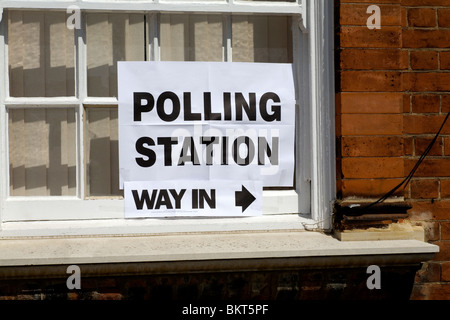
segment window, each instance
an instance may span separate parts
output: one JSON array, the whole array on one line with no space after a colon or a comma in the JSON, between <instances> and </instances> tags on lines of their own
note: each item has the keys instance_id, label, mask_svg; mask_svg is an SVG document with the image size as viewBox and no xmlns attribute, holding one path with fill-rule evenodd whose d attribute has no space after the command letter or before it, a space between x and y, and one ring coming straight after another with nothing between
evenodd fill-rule
<instances>
[{"instance_id":1,"label":"window","mask_svg":"<svg viewBox=\"0 0 450 320\"><path fill-rule=\"evenodd\" d=\"M0 66L0 107L1 189L1 224L24 226L25 221L78 221L82 224L100 220L115 226L140 226L128 232L147 232L274 228L302 228L302 223L312 223L321 229L330 226L331 203L334 198L333 83L332 5L316 1L247 1L183 2L141 0L130 4L126 2L81 0L68 12L66 1L3 1L4 10L1 23L0 48L4 53ZM159 61L285 62L294 64L297 90L296 173L292 188L284 190L264 190L264 216L254 220L230 219L224 228L224 220L200 219L136 222L123 220L123 193L118 187L117 61ZM67 27L69 15L79 14L80 28Z\"/></svg>"}]
</instances>

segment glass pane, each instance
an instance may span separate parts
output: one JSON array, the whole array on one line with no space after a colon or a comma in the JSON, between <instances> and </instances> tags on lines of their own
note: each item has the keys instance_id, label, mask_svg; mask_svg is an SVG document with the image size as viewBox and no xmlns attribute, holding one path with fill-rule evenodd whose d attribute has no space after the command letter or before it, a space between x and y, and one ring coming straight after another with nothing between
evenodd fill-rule
<instances>
[{"instance_id":1,"label":"glass pane","mask_svg":"<svg viewBox=\"0 0 450 320\"><path fill-rule=\"evenodd\" d=\"M283 16L254 16L234 15L232 18L232 47L233 61L238 62L261 62L284 63L292 63L292 45L291 18Z\"/></svg>"},{"instance_id":2,"label":"glass pane","mask_svg":"<svg viewBox=\"0 0 450 320\"><path fill-rule=\"evenodd\" d=\"M222 61L222 32L222 15L191 15L169 14L161 14L160 34L161 58L162 61Z\"/></svg>"},{"instance_id":3,"label":"glass pane","mask_svg":"<svg viewBox=\"0 0 450 320\"><path fill-rule=\"evenodd\" d=\"M74 96L75 92L74 75L74 32L66 27L66 12L42 12L8 11L8 44L10 95L14 97L41 97Z\"/></svg>"},{"instance_id":4,"label":"glass pane","mask_svg":"<svg viewBox=\"0 0 450 320\"><path fill-rule=\"evenodd\" d=\"M88 107L86 110L86 127L85 131L86 143L86 151L87 189L87 196L120 196L124 193L119 189L118 139L118 111L117 107Z\"/></svg>"},{"instance_id":5,"label":"glass pane","mask_svg":"<svg viewBox=\"0 0 450 320\"><path fill-rule=\"evenodd\" d=\"M147 48L145 38L145 18L143 14L126 14L92 13L87 15L87 75L88 95L98 97L117 97L117 61L141 61L145 60Z\"/></svg>"},{"instance_id":6,"label":"glass pane","mask_svg":"<svg viewBox=\"0 0 450 320\"><path fill-rule=\"evenodd\" d=\"M9 109L9 148L10 170L10 195L15 196L76 196L76 125L74 109L58 108L47 109L40 108L38 109Z\"/></svg>"}]
</instances>

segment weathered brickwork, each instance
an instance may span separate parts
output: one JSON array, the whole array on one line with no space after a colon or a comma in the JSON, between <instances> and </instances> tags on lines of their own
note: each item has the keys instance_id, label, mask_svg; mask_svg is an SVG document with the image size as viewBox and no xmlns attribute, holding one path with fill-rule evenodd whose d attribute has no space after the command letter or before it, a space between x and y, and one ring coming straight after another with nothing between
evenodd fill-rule
<instances>
[{"instance_id":1,"label":"weathered brickwork","mask_svg":"<svg viewBox=\"0 0 450 320\"><path fill-rule=\"evenodd\" d=\"M413 279L417 269L413 267L387 267L381 271L382 286L380 290L369 290L366 284L368 276L365 268L338 268L312 269L285 271L224 272L154 275L139 274L134 276L114 275L90 277L82 277L80 289L69 290L66 285L66 278L51 278L4 280L0 279L0 300L146 300L166 302L175 301L237 301L241 300L254 301L280 300L357 299L377 300L393 299L408 300L412 287ZM84 269L81 265L81 274Z\"/></svg>"},{"instance_id":2,"label":"weathered brickwork","mask_svg":"<svg viewBox=\"0 0 450 320\"><path fill-rule=\"evenodd\" d=\"M338 196L342 199L366 198L377 199L397 185L407 176L436 134L450 109L450 0L379 0L375 1L361 0L336 0L337 48L337 70L336 115L338 150L337 173ZM439 245L440 251L433 261L428 262L416 276L412 299L450 299L450 120L443 129L440 136L406 188L400 188L395 194L411 204L410 221L425 226L427 241ZM366 25L369 15L366 11L369 5L378 5L381 10L381 29L369 30Z\"/></svg>"}]
</instances>

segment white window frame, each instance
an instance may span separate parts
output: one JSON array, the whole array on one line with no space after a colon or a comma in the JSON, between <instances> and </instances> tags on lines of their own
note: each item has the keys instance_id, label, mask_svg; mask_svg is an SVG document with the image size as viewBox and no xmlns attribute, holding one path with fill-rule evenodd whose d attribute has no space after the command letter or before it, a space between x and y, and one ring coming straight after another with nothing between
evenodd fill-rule
<instances>
[{"instance_id":1,"label":"white window frame","mask_svg":"<svg viewBox=\"0 0 450 320\"><path fill-rule=\"evenodd\" d=\"M334 70L333 59L334 51L333 2L320 0L299 0L290 3L228 0L220 1L173 1L169 0L103 1L78 0L74 1L60 1L22 0L16 1L0 0L0 8L35 9L66 9L72 5L79 6L83 15L89 10L116 11L143 11L151 18L155 12L205 12L231 14L273 14L292 15L294 44L293 53L296 72L297 92L299 110L296 125L296 190L264 191L263 204L263 216L254 218L144 220L123 218L123 200L109 199L85 200L84 179L83 131L81 127L84 105L117 105L117 98L95 98L87 96L85 27L76 31L75 44L77 58L75 97L39 98L23 98L9 97L7 39L7 21L2 21L0 28L0 91L0 174L3 178L0 182L0 236L34 235L91 234L114 234L218 231L295 229L315 228L325 230L331 227L332 209L336 194L334 112ZM8 109L23 107L25 105L52 107L62 105L75 108L77 123L77 195L73 197L9 197ZM159 50L156 19L150 19L148 26L150 60L159 60ZM231 61L231 34L224 31L223 61ZM225 30L231 30L230 16L224 15Z\"/></svg>"}]
</instances>

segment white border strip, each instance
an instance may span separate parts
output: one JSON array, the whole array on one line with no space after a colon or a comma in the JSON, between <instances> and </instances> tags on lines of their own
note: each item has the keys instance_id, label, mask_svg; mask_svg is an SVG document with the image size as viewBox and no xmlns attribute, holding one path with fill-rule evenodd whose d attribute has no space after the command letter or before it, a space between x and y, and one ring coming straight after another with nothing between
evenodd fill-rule
<instances>
[{"instance_id":1,"label":"white border strip","mask_svg":"<svg viewBox=\"0 0 450 320\"><path fill-rule=\"evenodd\" d=\"M248 14L250 13L263 14L299 15L303 14L302 5L295 2L277 2L255 1L235 1L231 2L219 1L144 1L54 1L20 0L16 1L6 0L0 2L0 6L4 8L27 9L66 9L71 5L77 6L82 10L93 10L112 11L116 10L129 11L180 12L196 12Z\"/></svg>"}]
</instances>

